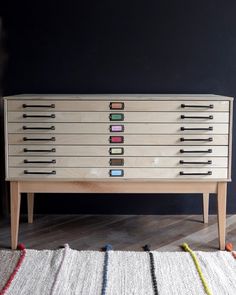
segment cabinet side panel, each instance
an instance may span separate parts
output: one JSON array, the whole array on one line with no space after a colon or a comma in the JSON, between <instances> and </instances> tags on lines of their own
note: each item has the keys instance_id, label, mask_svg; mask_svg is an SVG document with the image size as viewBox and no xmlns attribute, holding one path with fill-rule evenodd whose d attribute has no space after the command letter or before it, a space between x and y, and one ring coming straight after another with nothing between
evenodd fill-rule
<instances>
[{"instance_id":1,"label":"cabinet side panel","mask_svg":"<svg viewBox=\"0 0 236 295\"><path fill-rule=\"evenodd\" d=\"M229 107L230 109L229 126L228 147L229 147L228 160L228 178L231 179L232 162L232 140L233 124L233 100L232 100L228 103L230 103Z\"/></svg>"},{"instance_id":2,"label":"cabinet side panel","mask_svg":"<svg viewBox=\"0 0 236 295\"><path fill-rule=\"evenodd\" d=\"M5 146L5 171L6 179L8 179L8 127L7 110L7 101L8 100L4 99L4 126L5 124L4 130Z\"/></svg>"}]
</instances>

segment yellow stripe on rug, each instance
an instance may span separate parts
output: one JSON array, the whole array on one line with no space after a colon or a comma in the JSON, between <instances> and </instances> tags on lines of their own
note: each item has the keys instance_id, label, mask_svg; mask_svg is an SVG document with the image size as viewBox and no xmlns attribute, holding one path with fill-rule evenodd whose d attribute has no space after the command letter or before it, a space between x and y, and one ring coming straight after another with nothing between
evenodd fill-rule
<instances>
[{"instance_id":1,"label":"yellow stripe on rug","mask_svg":"<svg viewBox=\"0 0 236 295\"><path fill-rule=\"evenodd\" d=\"M188 251L191 256L195 265L201 281L203 285L205 291L207 295L213 295L210 289L209 288L205 278L204 277L204 276L199 263L196 255L193 250L189 247L187 243L185 243L181 246L187 253Z\"/></svg>"}]
</instances>

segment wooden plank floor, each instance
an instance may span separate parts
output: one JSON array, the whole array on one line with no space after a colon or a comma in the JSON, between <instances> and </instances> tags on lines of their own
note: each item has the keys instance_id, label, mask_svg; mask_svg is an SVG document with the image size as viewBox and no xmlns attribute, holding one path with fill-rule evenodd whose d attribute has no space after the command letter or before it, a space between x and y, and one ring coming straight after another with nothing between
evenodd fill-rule
<instances>
[{"instance_id":1,"label":"wooden plank floor","mask_svg":"<svg viewBox=\"0 0 236 295\"><path fill-rule=\"evenodd\" d=\"M213 215L209 216L209 225L202 224L202 215L158 215L160 216L148 215L51 215L35 216L34 224L28 224L26 216L21 217L19 241L25 244L27 248L40 249L56 249L67 242L72 248L80 250L99 250L107 243L112 244L114 249L119 250L129 250L140 251L142 246L146 244L150 244L153 250L168 251L179 251L181 243L188 242L194 250L214 251L217 250L218 244L217 217ZM3 221L0 226L0 248L9 248L10 242L10 228L9 221ZM236 215L227 216L227 240L236 245Z\"/></svg>"}]
</instances>

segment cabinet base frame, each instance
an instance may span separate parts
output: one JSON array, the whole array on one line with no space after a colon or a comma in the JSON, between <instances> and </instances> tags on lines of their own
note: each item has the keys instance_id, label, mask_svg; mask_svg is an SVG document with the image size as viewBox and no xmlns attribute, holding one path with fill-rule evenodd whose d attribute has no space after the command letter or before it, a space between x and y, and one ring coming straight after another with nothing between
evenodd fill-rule
<instances>
[{"instance_id":1,"label":"cabinet base frame","mask_svg":"<svg viewBox=\"0 0 236 295\"><path fill-rule=\"evenodd\" d=\"M16 250L18 242L19 222L21 197L21 193L28 193L29 222L33 222L33 203L34 193L138 193L174 193L199 193L203 194L203 210L204 222L208 222L208 212L209 194L213 193L217 195L218 212L217 210L218 220L219 246L220 250L225 250L226 218L227 183L227 182L176 182L170 182L138 181L140 182L132 181L113 182L109 181L68 181L64 182L50 181L10 181L11 195L11 248Z\"/></svg>"}]
</instances>

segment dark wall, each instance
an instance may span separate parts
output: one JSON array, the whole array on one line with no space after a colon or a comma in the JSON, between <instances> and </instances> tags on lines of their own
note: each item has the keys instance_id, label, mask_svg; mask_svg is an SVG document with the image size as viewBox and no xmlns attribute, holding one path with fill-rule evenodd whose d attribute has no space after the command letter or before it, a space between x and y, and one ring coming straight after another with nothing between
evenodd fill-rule
<instances>
[{"instance_id":1,"label":"dark wall","mask_svg":"<svg viewBox=\"0 0 236 295\"><path fill-rule=\"evenodd\" d=\"M5 181L5 172L4 165L5 151L4 136L0 136L0 163L3 163L0 167L0 214L3 215L7 215L8 207L8 202L7 198L8 188ZM2 20L0 16L0 126L1 134L3 134L4 130L4 106L2 96L2 81L7 58L6 52L4 48L4 32L2 28Z\"/></svg>"},{"instance_id":2,"label":"dark wall","mask_svg":"<svg viewBox=\"0 0 236 295\"><path fill-rule=\"evenodd\" d=\"M55 1L8 1L1 10L7 36L6 41L9 58L4 87L4 95L20 93L212 93L232 96L236 96L236 1L202 0L195 1L191 0L113 1ZM136 213L201 213L201 198L184 197L174 198L166 195L158 199L153 196L89 196L81 195L76 198L69 195L38 198L35 209L39 212L47 212ZM236 187L233 181L229 186L228 212L236 213L236 205L234 193ZM235 179L235 163L233 163L233 179ZM215 204L211 203L212 212L215 212ZM53 202L57 204L56 209Z\"/></svg>"}]
</instances>

